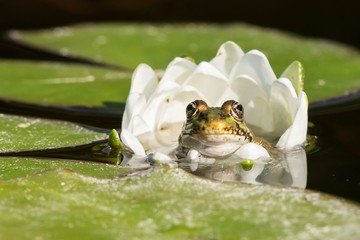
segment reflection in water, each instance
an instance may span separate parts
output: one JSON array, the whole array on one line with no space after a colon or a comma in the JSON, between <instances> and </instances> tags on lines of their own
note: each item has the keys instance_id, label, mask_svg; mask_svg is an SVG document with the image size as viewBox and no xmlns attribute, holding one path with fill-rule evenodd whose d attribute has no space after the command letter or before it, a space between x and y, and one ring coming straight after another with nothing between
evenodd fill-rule
<instances>
[{"instance_id":1,"label":"reflection in water","mask_svg":"<svg viewBox=\"0 0 360 240\"><path fill-rule=\"evenodd\" d=\"M219 159L199 157L197 161L176 160L170 157L164 162L164 156L159 156L163 159L160 164L167 164L172 167L179 167L195 175L223 182L236 182L256 184L269 184L305 188L307 183L307 158L304 149L301 148L285 152L278 151L269 157L252 160L243 159L234 154L226 159ZM117 164L137 168L147 168L151 165L159 164L155 159L160 158L155 154L149 154L145 160L144 157L135 158L131 152L126 151L116 151L108 147L107 140L104 140L73 147L67 147L55 149L49 149L15 152L10 152L0 153L0 156L13 156L40 157L64 159L73 159L106 163L111 164Z\"/></svg>"},{"instance_id":2,"label":"reflection in water","mask_svg":"<svg viewBox=\"0 0 360 240\"><path fill-rule=\"evenodd\" d=\"M360 132L359 124L360 120L360 92L316 103L309 103L309 119L315 127L310 128L310 134L319 136L318 150L307 154L302 150L286 153L286 157L281 158L286 164L282 171L283 177L276 177L275 169L265 165L259 176L255 178L257 182L269 181L270 177L262 177L270 173L278 184L288 183L288 185L303 187L307 184L307 188L333 194L360 202L360 152L358 147ZM120 128L122 116L119 112L112 112L107 109L83 109L67 107L55 108L24 103L0 100L0 112L40 117L52 118L84 123L88 125L106 128ZM67 148L9 153L0 153L0 156L18 156L75 159L85 161L93 161L113 164L120 159L109 158L109 154L93 148L100 143L92 143L88 145ZM225 170L231 167L221 169L221 163L225 166L231 165L225 162L219 162L212 165L208 163L194 163L197 167L192 166L192 171L189 163L181 163L180 166L197 175L204 176L206 167L215 169L208 172L213 172L217 169L218 174L212 174L212 178L221 181L234 181L229 178L225 179ZM284 181L285 176L291 177L291 180ZM242 182L245 178L245 174L243 174ZM252 177L256 173L251 173Z\"/></svg>"},{"instance_id":3,"label":"reflection in water","mask_svg":"<svg viewBox=\"0 0 360 240\"><path fill-rule=\"evenodd\" d=\"M255 184L259 184L263 183L294 187L305 188L307 181L307 169L306 154L303 148L293 150L279 154L269 159L260 160L255 160L250 166L243 164L246 160L233 157L222 160L216 160L211 158L203 159L197 162L180 162L180 167L198 176L225 182L238 182Z\"/></svg>"}]
</instances>

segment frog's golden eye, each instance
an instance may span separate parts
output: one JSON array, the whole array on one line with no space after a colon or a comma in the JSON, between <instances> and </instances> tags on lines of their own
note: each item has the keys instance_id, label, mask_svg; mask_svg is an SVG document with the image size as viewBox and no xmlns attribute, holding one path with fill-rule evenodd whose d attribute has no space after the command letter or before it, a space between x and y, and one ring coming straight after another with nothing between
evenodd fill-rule
<instances>
[{"instance_id":1,"label":"frog's golden eye","mask_svg":"<svg viewBox=\"0 0 360 240\"><path fill-rule=\"evenodd\" d=\"M243 106L239 103L233 100L229 100L231 101L224 102L226 103L228 107L229 105L231 106L227 108L230 110L228 111L231 116L236 120L239 121L243 121L244 111Z\"/></svg>"},{"instance_id":2,"label":"frog's golden eye","mask_svg":"<svg viewBox=\"0 0 360 240\"><path fill-rule=\"evenodd\" d=\"M198 116L202 110L203 111L206 110L208 107L206 103L204 101L200 100L196 100L187 105L186 110L187 119L189 120L194 118Z\"/></svg>"}]
</instances>

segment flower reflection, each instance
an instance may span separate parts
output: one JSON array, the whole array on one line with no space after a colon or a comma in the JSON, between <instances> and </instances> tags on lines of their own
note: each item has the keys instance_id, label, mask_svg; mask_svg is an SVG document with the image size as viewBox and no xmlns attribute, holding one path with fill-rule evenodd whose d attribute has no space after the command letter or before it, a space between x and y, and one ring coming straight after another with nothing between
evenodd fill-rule
<instances>
[{"instance_id":1,"label":"flower reflection","mask_svg":"<svg viewBox=\"0 0 360 240\"><path fill-rule=\"evenodd\" d=\"M289 186L301 188L305 188L307 183L307 171L306 154L303 148L297 148L284 152L276 157L255 161L250 169L246 168L240 163L244 160L237 158L232 158L222 161L209 160L196 162L183 162L180 166L184 169L198 176L204 177L224 182L238 182L254 184L260 184L264 183L276 185Z\"/></svg>"}]
</instances>

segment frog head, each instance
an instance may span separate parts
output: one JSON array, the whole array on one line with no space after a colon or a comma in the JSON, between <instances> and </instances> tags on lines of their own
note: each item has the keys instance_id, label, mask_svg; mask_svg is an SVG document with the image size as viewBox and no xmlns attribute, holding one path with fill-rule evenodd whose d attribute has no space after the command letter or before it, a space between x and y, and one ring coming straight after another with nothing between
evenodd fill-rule
<instances>
[{"instance_id":1,"label":"frog head","mask_svg":"<svg viewBox=\"0 0 360 240\"><path fill-rule=\"evenodd\" d=\"M244 120L244 111L242 105L232 99L224 102L221 107L209 107L205 101L201 100L196 100L188 104L186 111L187 118L179 138L179 144L183 147L189 149L195 149L203 155L210 157L225 157L233 153L246 143L253 141L253 137Z\"/></svg>"}]
</instances>

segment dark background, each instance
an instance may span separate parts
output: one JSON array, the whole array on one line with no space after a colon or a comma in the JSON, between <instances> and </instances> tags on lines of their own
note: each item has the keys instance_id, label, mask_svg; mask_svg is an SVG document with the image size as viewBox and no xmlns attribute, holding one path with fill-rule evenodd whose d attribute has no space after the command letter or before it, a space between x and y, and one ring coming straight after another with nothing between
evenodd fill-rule
<instances>
[{"instance_id":1,"label":"dark background","mask_svg":"<svg viewBox=\"0 0 360 240\"><path fill-rule=\"evenodd\" d=\"M0 32L12 29L28 29L50 27L86 21L136 21L169 22L214 22L221 23L238 21L250 23L262 26L276 28L308 36L325 38L347 43L360 49L360 33L359 29L360 17L360 10L355 1L344 0L340 1L312 0L298 1L280 0L264 1L224 0L220 1L202 0L140 0L127 1L115 0L0 0Z\"/></svg>"}]
</instances>

